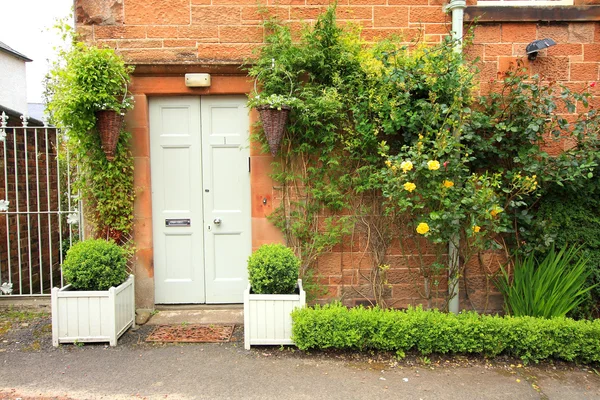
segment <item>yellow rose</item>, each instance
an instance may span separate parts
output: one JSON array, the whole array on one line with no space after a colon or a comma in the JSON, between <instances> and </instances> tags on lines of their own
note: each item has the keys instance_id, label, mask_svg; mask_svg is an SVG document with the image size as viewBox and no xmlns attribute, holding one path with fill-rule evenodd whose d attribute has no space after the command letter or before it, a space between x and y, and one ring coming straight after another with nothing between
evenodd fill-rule
<instances>
[{"instance_id":1,"label":"yellow rose","mask_svg":"<svg viewBox=\"0 0 600 400\"><path fill-rule=\"evenodd\" d=\"M386 160L385 163L385 164L387 167L391 167L392 164L390 160Z\"/></svg>"},{"instance_id":2,"label":"yellow rose","mask_svg":"<svg viewBox=\"0 0 600 400\"><path fill-rule=\"evenodd\" d=\"M480 226L476 225L475 224L472 228L473 232L476 233L480 232L481 228Z\"/></svg>"},{"instance_id":3,"label":"yellow rose","mask_svg":"<svg viewBox=\"0 0 600 400\"><path fill-rule=\"evenodd\" d=\"M453 182L448 180L444 180L443 182L443 186L446 188L450 188L454 186L454 183Z\"/></svg>"},{"instance_id":4,"label":"yellow rose","mask_svg":"<svg viewBox=\"0 0 600 400\"><path fill-rule=\"evenodd\" d=\"M410 192L414 191L416 189L416 185L415 184L411 182L408 182L403 184L404 189Z\"/></svg>"},{"instance_id":5,"label":"yellow rose","mask_svg":"<svg viewBox=\"0 0 600 400\"><path fill-rule=\"evenodd\" d=\"M440 164L439 161L431 160L432 161L428 161L427 165L429 170L437 170L440 168Z\"/></svg>"},{"instance_id":6,"label":"yellow rose","mask_svg":"<svg viewBox=\"0 0 600 400\"><path fill-rule=\"evenodd\" d=\"M405 161L400 164L400 168L401 168L403 172L407 172L413 169L413 165L411 161Z\"/></svg>"},{"instance_id":7,"label":"yellow rose","mask_svg":"<svg viewBox=\"0 0 600 400\"><path fill-rule=\"evenodd\" d=\"M422 222L421 224L420 222L416 229L417 233L424 235L425 233L429 232L429 227L427 223Z\"/></svg>"},{"instance_id":8,"label":"yellow rose","mask_svg":"<svg viewBox=\"0 0 600 400\"><path fill-rule=\"evenodd\" d=\"M502 208L495 206L490 212L490 214L494 217L496 216L503 211Z\"/></svg>"}]
</instances>

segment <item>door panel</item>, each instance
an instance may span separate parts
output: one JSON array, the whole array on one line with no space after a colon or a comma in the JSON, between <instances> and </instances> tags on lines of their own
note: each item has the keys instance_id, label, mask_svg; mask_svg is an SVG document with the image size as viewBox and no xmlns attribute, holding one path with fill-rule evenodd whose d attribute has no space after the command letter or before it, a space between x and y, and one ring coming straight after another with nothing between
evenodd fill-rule
<instances>
[{"instance_id":1,"label":"door panel","mask_svg":"<svg viewBox=\"0 0 600 400\"><path fill-rule=\"evenodd\" d=\"M161 193L164 197L164 208L166 212L174 212L178 210L183 212L189 211L192 206L192 181L189 169L191 162L190 147L170 147L165 145L161 148L163 161L162 176L164 188ZM174 171L180 171L177 175L177 179L173 179Z\"/></svg>"},{"instance_id":2,"label":"door panel","mask_svg":"<svg viewBox=\"0 0 600 400\"><path fill-rule=\"evenodd\" d=\"M184 281L193 275L193 271L194 267L193 262L193 243L191 234L170 234L164 236L165 258L170 261L165 264L166 270L165 277L170 282L177 282Z\"/></svg>"},{"instance_id":3,"label":"door panel","mask_svg":"<svg viewBox=\"0 0 600 400\"><path fill-rule=\"evenodd\" d=\"M152 201L155 284L155 303L205 303L203 226L201 183L201 168L200 99L195 97L153 99L149 101L150 116ZM189 220L190 226L181 226L178 222ZM171 221L172 226L167 226L167 220Z\"/></svg>"},{"instance_id":4,"label":"door panel","mask_svg":"<svg viewBox=\"0 0 600 400\"><path fill-rule=\"evenodd\" d=\"M208 303L239 303L243 301L243 292L247 284L247 259L251 252L250 223L250 182L248 166L249 148L249 128L248 111L245 106L247 99L243 96L215 96L202 98L203 162L211 167L203 169L205 232L206 254L206 295ZM220 224L215 224L214 220L221 220Z\"/></svg>"}]
</instances>

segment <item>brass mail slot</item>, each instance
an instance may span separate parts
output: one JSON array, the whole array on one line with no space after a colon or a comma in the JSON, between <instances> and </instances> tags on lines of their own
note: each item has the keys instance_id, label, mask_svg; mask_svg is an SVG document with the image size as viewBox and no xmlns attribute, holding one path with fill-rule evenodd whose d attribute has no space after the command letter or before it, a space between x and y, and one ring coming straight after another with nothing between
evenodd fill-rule
<instances>
[{"instance_id":1,"label":"brass mail slot","mask_svg":"<svg viewBox=\"0 0 600 400\"><path fill-rule=\"evenodd\" d=\"M168 227L190 227L191 225L191 219L165 219L165 226Z\"/></svg>"}]
</instances>

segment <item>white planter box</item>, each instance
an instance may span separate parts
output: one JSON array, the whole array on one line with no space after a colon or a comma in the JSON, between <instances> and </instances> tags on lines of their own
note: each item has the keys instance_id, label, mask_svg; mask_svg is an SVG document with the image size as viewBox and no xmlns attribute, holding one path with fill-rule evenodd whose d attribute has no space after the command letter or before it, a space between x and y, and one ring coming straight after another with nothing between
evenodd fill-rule
<instances>
[{"instance_id":1,"label":"white planter box","mask_svg":"<svg viewBox=\"0 0 600 400\"><path fill-rule=\"evenodd\" d=\"M69 284L61 289L53 287L51 296L53 345L57 346L61 343L86 342L109 342L111 346L116 346L118 338L130 327L135 325L134 275L130 275L127 281L117 287L112 287L105 291L74 291Z\"/></svg>"},{"instance_id":2,"label":"white planter box","mask_svg":"<svg viewBox=\"0 0 600 400\"><path fill-rule=\"evenodd\" d=\"M244 332L245 348L249 350L251 345L271 345L294 344L291 339L292 327L291 313L294 308L299 307L304 307L306 303L306 294L302 286L302 281L298 279L298 284L299 294L290 294L286 295L282 294L250 294L250 284L244 293Z\"/></svg>"}]
</instances>

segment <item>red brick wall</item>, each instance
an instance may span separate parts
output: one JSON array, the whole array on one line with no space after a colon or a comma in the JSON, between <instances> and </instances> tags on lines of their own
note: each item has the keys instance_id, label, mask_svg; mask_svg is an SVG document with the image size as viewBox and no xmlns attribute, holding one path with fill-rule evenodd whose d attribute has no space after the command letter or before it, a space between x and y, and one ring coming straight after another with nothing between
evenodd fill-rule
<instances>
[{"instance_id":1,"label":"red brick wall","mask_svg":"<svg viewBox=\"0 0 600 400\"><path fill-rule=\"evenodd\" d=\"M264 34L262 22L266 15L275 15L299 29L303 22L311 22L326 9L329 0L122 0L78 0L76 11L78 30L86 39L116 48L132 63L239 62L250 56L252 52L263 40ZM342 23L351 21L360 24L364 29L362 35L369 41L395 34L403 35L409 41L422 31L428 40L439 40L441 36L448 33L449 17L442 12L441 0L343 0L338 2L338 19ZM100 8L99 4L114 4L113 7Z\"/></svg>"},{"instance_id":2,"label":"red brick wall","mask_svg":"<svg viewBox=\"0 0 600 400\"><path fill-rule=\"evenodd\" d=\"M474 42L466 51L473 58L478 56L481 60L481 87L483 91L489 90L490 81L498 78L512 65L519 59L523 60L530 72L539 74L549 79L555 80L566 83L573 89L580 89L599 79L600 43L600 24L595 22L584 22L522 23L507 22L503 23L487 23L479 25L475 30ZM540 52L540 56L533 62L526 61L525 48L534 39L553 38L558 44Z\"/></svg>"},{"instance_id":3,"label":"red brick wall","mask_svg":"<svg viewBox=\"0 0 600 400\"><path fill-rule=\"evenodd\" d=\"M131 63L138 65L133 90L136 95L136 108L128 117L128 123L134 134L133 152L136 159L136 186L140 189L136 205L136 237L138 244L138 304L152 306L152 257L147 108L146 96L155 95L226 93L248 93L252 85L235 66L251 55L264 39L262 9L299 29L303 22L312 22L331 2L325 0L76 0L77 30L85 40L114 48ZM464 50L474 59L478 57L481 70L480 92L490 91L492 81L525 54L525 46L533 40L551 36L559 45L541 53L539 59L528 65L532 71L563 82L576 89L582 88L599 79L600 43L600 23L582 21L557 23L539 22L517 22L483 23L476 27L473 44ZM437 42L450 31L450 16L442 12L444 0L339 0L337 11L340 23L352 21L361 25L363 38L370 42L394 34L401 35L408 41L420 36L427 42ZM341 298L351 304L365 299L354 291L367 283L362 276L369 263L368 254L357 238L357 245L337 247L319 260L319 282L327 287L328 297ZM252 152L252 213L253 249L267 242L283 240L281 234L265 219L281 196L268 177L272 158L254 146ZM471 261L461 281L461 307L492 311L501 309L501 298L494 289L489 276L498 269L499 260L487 255L479 262ZM389 256L390 297L398 307L421 302L415 283L419 281L413 256L392 250ZM184 72L209 72L213 74L213 89L189 89L182 85ZM575 4L599 4L600 0L577 0ZM268 199L266 206L262 202L263 198ZM493 292L490 298L485 294Z\"/></svg>"}]
</instances>

